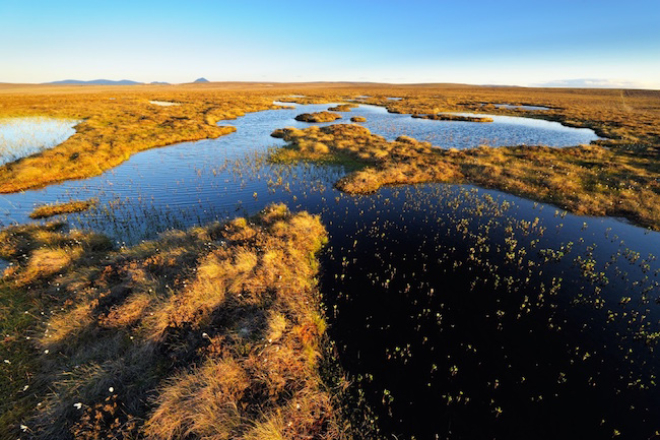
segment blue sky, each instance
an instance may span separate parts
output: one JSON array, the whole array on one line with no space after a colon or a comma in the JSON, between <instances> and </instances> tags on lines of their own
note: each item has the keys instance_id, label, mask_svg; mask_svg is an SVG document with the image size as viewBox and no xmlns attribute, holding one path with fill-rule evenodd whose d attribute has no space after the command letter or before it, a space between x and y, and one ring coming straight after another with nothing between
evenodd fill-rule
<instances>
[{"instance_id":1,"label":"blue sky","mask_svg":"<svg viewBox=\"0 0 660 440\"><path fill-rule=\"evenodd\" d=\"M216 81L302 81L327 80L399 82L455 82L479 84L553 85L594 85L660 88L660 0L590 1L429 1L247 1L68 1L0 0L0 82L41 82L65 79L131 79L139 81L189 82L201 76Z\"/></svg>"}]
</instances>

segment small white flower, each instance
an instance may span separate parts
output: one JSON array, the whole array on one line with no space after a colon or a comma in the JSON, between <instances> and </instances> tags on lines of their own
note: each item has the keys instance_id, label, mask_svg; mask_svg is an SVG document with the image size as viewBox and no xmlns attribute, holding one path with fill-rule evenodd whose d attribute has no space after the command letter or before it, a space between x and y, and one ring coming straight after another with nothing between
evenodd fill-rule
<instances>
[{"instance_id":1,"label":"small white flower","mask_svg":"<svg viewBox=\"0 0 660 440\"><path fill-rule=\"evenodd\" d=\"M27 391L29 389L29 385L25 385L23 388L23 391Z\"/></svg>"},{"instance_id":2,"label":"small white flower","mask_svg":"<svg viewBox=\"0 0 660 440\"><path fill-rule=\"evenodd\" d=\"M205 332L203 333L202 334L202 338L209 339L209 335Z\"/></svg>"},{"instance_id":3,"label":"small white flower","mask_svg":"<svg viewBox=\"0 0 660 440\"><path fill-rule=\"evenodd\" d=\"M109 392L112 393L114 392L114 387L109 387Z\"/></svg>"},{"instance_id":4,"label":"small white flower","mask_svg":"<svg viewBox=\"0 0 660 440\"><path fill-rule=\"evenodd\" d=\"M45 351L44 349L44 354L48 354L49 352L49 351L47 348Z\"/></svg>"},{"instance_id":5,"label":"small white flower","mask_svg":"<svg viewBox=\"0 0 660 440\"><path fill-rule=\"evenodd\" d=\"M5 359L4 362L6 364L11 364L11 362L9 360Z\"/></svg>"},{"instance_id":6,"label":"small white flower","mask_svg":"<svg viewBox=\"0 0 660 440\"><path fill-rule=\"evenodd\" d=\"M20 427L21 430L25 432L27 432L29 430L28 426L21 424Z\"/></svg>"},{"instance_id":7,"label":"small white flower","mask_svg":"<svg viewBox=\"0 0 660 440\"><path fill-rule=\"evenodd\" d=\"M77 409L80 410L82 407L82 403L78 402L79 403L75 403L73 406Z\"/></svg>"}]
</instances>

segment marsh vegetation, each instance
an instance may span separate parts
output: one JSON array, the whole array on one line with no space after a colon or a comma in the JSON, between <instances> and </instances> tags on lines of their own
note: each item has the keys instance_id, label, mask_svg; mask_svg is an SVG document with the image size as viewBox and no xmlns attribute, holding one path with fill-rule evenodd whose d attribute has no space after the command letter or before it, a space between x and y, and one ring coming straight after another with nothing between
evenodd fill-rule
<instances>
[{"instance_id":1,"label":"marsh vegetation","mask_svg":"<svg viewBox=\"0 0 660 440\"><path fill-rule=\"evenodd\" d=\"M331 112L327 111L311 113L304 113L299 115L294 118L298 121L314 123L323 122L330 122L343 117L336 113Z\"/></svg>"},{"instance_id":2,"label":"marsh vegetation","mask_svg":"<svg viewBox=\"0 0 660 440\"><path fill-rule=\"evenodd\" d=\"M4 196L0 201L4 229L0 257L10 262L0 283L2 346L3 435L40 438L150 437L155 438L246 438L375 436L405 438L490 437L506 438L613 437L648 438L657 430L657 342L660 331L659 233L612 218L570 214L622 215L640 225L657 228L657 132L655 95L620 94L639 118L624 118L625 111L612 101L615 91L583 92L421 87L281 86L252 85L250 89L140 88L99 92L87 109L98 113L99 96L146 106L163 116L189 106L193 116L207 93L230 106L268 109L225 122L231 135L136 153L125 163L92 178ZM414 113L483 111L481 102L521 102L549 106L542 119L516 126L519 114L539 116L534 111L494 108L490 124L412 119ZM329 104L360 98L377 106L352 107L351 115L368 119L363 125L297 122L295 115L325 111ZM61 223L31 222L28 216L36 206L97 198L97 208L61 217ZM185 103L174 108L149 105L151 99ZM540 134L561 149L533 142ZM457 125L491 132L457 132ZM514 148L478 147L485 141ZM611 139L598 139L588 127Z\"/></svg>"},{"instance_id":3,"label":"marsh vegetation","mask_svg":"<svg viewBox=\"0 0 660 440\"><path fill-rule=\"evenodd\" d=\"M442 121L455 121L470 122L487 123L494 122L494 119L489 117L479 116L456 115L454 114L433 114L429 115L413 114L412 118L433 120Z\"/></svg>"},{"instance_id":4,"label":"marsh vegetation","mask_svg":"<svg viewBox=\"0 0 660 440\"><path fill-rule=\"evenodd\" d=\"M97 204L96 199L82 201L78 200L73 200L66 202L40 206L34 209L29 216L32 219L42 219L64 214L76 213L85 211L91 208Z\"/></svg>"},{"instance_id":5,"label":"marsh vegetation","mask_svg":"<svg viewBox=\"0 0 660 440\"><path fill-rule=\"evenodd\" d=\"M2 347L5 363L1 384L3 393L2 436L8 436L18 419L33 438L132 438L145 435L154 438L242 438L305 437L342 438L344 434L332 396L338 393L323 382L319 368L325 356L323 341L326 325L319 308L315 256L327 238L319 219L305 213L291 214L284 205L273 205L253 219L238 218L229 223L169 232L158 239L128 248L114 249L107 238L98 234L69 231L60 223L10 227L0 234L0 255L16 263L1 281L9 307L25 308L23 322L14 322L11 315L2 313L3 327L15 325ZM20 409L25 405L40 408L28 416ZM20 330L35 335L27 340L14 332Z\"/></svg>"}]
</instances>

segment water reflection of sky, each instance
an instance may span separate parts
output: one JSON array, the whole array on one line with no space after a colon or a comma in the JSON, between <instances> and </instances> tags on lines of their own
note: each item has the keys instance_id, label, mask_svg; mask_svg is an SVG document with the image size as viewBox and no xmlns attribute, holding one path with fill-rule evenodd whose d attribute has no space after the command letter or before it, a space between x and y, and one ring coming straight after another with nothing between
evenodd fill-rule
<instances>
[{"instance_id":1,"label":"water reflection of sky","mask_svg":"<svg viewBox=\"0 0 660 440\"><path fill-rule=\"evenodd\" d=\"M27 118L18 118L0 119L0 165L16 160L55 146L63 142L75 133L75 127L80 121L54 119L52 118L31 117Z\"/></svg>"}]
</instances>

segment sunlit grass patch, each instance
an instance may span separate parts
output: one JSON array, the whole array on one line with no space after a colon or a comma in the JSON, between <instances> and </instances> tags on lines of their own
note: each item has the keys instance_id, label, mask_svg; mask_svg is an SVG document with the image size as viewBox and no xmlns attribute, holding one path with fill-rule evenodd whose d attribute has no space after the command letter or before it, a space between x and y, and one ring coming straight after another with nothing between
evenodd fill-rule
<instances>
[{"instance_id":1,"label":"sunlit grass patch","mask_svg":"<svg viewBox=\"0 0 660 440\"><path fill-rule=\"evenodd\" d=\"M433 120L442 121L455 121L470 122L485 123L494 122L493 118L488 117L472 116L463 115L445 114L439 113L441 114L413 114L412 118Z\"/></svg>"},{"instance_id":2,"label":"sunlit grass patch","mask_svg":"<svg viewBox=\"0 0 660 440\"><path fill-rule=\"evenodd\" d=\"M660 215L657 207L660 202L660 182L657 178L660 165L653 153L613 149L598 145L555 148L541 146L489 147L462 150L434 148L429 142L421 142L407 136L402 136L390 142L358 125L339 124L320 128L312 127L302 130L288 128L276 130L272 135L287 140L287 146L274 152L271 157L273 161L290 162L301 160L328 163L344 161L348 158L364 167L339 180L335 185L343 191L356 194L372 193L385 185L411 184L429 182L469 182L555 204L578 214L623 216L649 228L660 229Z\"/></svg>"},{"instance_id":3,"label":"sunlit grass patch","mask_svg":"<svg viewBox=\"0 0 660 440\"><path fill-rule=\"evenodd\" d=\"M272 205L253 218L165 233L158 240L115 250L99 235L77 231L68 232L59 224L12 226L0 232L0 256L15 263L1 282L2 321L17 343L26 345L21 378L5 367L0 385L8 392L2 435L19 435L22 425L27 426L36 438L98 438L102 436L168 438L194 437L215 438L264 438L265 433L290 437L344 438L345 430L331 394L319 372L319 362L326 356L322 340L326 329L316 285L317 265L315 256L327 239L319 218L305 213L292 214L285 205ZM9 361L18 361L18 352L11 348L6 355ZM20 393L27 385L31 398L23 401ZM29 319L22 318L27 306Z\"/></svg>"},{"instance_id":4,"label":"sunlit grass patch","mask_svg":"<svg viewBox=\"0 0 660 440\"><path fill-rule=\"evenodd\" d=\"M45 205L35 208L29 216L33 219L41 219L63 214L82 212L87 210L99 203L95 199L83 201L75 200L67 202L49 205Z\"/></svg>"},{"instance_id":5,"label":"sunlit grass patch","mask_svg":"<svg viewBox=\"0 0 660 440\"><path fill-rule=\"evenodd\" d=\"M325 111L322 112L310 113L304 113L296 116L295 119L299 121L306 122L314 123L325 122L330 122L343 117L336 113Z\"/></svg>"}]
</instances>

